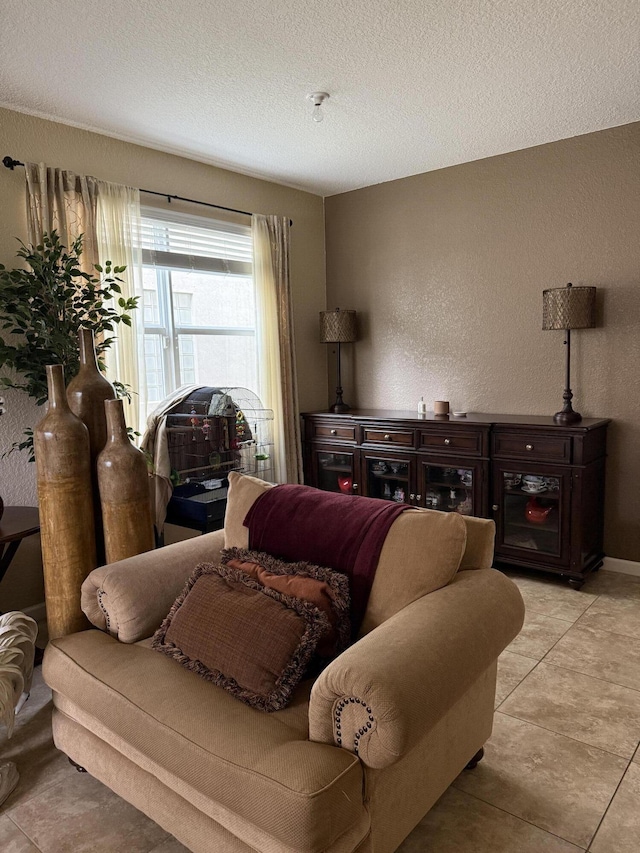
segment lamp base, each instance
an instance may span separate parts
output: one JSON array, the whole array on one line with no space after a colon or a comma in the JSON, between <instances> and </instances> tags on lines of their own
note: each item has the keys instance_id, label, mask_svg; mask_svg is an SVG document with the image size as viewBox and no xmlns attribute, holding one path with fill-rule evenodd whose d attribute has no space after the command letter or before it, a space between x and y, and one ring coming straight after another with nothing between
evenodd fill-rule
<instances>
[{"instance_id":1,"label":"lamp base","mask_svg":"<svg viewBox=\"0 0 640 853\"><path fill-rule=\"evenodd\" d=\"M561 411L556 413L553 417L555 423L565 426L580 422L582 418L581 414L574 411L572 407L572 402L573 395L570 388L566 387L563 394L563 399L564 403ZM569 374L567 369L567 384L569 380Z\"/></svg>"},{"instance_id":2,"label":"lamp base","mask_svg":"<svg viewBox=\"0 0 640 853\"><path fill-rule=\"evenodd\" d=\"M572 409L568 410L563 410L556 413L553 417L554 422L560 425L567 426L580 422L582 419L582 415L576 412Z\"/></svg>"},{"instance_id":3,"label":"lamp base","mask_svg":"<svg viewBox=\"0 0 640 853\"><path fill-rule=\"evenodd\" d=\"M333 413L344 413L350 411L351 407L345 403L344 403L342 395L343 395L343 390L340 384L336 388L336 400L334 404L328 410Z\"/></svg>"}]
</instances>

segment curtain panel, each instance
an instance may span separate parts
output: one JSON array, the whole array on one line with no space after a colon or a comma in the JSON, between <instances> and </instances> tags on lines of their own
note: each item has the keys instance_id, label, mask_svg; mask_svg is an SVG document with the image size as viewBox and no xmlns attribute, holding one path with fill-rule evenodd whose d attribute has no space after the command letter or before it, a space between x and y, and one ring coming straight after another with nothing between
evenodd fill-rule
<instances>
[{"instance_id":1,"label":"curtain panel","mask_svg":"<svg viewBox=\"0 0 640 853\"><path fill-rule=\"evenodd\" d=\"M128 384L132 393L131 405L125 407L127 425L142 430L146 396L144 378L140 375L139 366L144 364L143 342L142 267L140 241L140 203L138 190L40 164L26 163L28 241L34 245L41 244L44 234L55 230L68 248L79 235L83 234L83 250L80 267L84 273L95 274L94 265L111 260L114 265L128 267L120 276L123 280L122 293L123 297L140 296L139 307L132 315L132 327L121 324L113 330L117 340L105 354L108 378Z\"/></svg>"},{"instance_id":2,"label":"curtain panel","mask_svg":"<svg viewBox=\"0 0 640 853\"><path fill-rule=\"evenodd\" d=\"M252 229L256 291L258 362L261 395L266 406L274 411L275 479L278 483L302 483L302 466L292 301L289 268L290 225L287 218L254 214L252 218Z\"/></svg>"},{"instance_id":3,"label":"curtain panel","mask_svg":"<svg viewBox=\"0 0 640 853\"><path fill-rule=\"evenodd\" d=\"M28 239L34 246L42 243L44 234L56 230L65 246L69 247L79 235L83 234L83 253L81 257L81 268L83 272L94 273L94 263L99 263L98 257L96 231L97 187L98 182L95 178L78 175L72 172L48 167L44 164L25 163L27 191L27 215Z\"/></svg>"},{"instance_id":4,"label":"curtain panel","mask_svg":"<svg viewBox=\"0 0 640 853\"><path fill-rule=\"evenodd\" d=\"M146 405L146 385L144 367L144 322L140 202L140 190L98 180L96 222L98 253L101 265L110 260L115 266L126 266L126 270L119 277L123 279L122 294L123 298L139 297L138 308L132 312L132 326L121 324L114 329L117 339L105 354L107 376L111 381L118 380L129 386L131 397L130 403L124 405L126 424L137 431L144 432Z\"/></svg>"}]
</instances>

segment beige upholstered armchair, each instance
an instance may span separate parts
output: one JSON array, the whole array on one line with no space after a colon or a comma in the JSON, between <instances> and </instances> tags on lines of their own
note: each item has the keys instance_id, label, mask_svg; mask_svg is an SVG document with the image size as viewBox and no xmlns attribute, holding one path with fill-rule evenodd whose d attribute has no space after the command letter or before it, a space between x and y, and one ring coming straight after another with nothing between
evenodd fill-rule
<instances>
[{"instance_id":1,"label":"beige upholstered armchair","mask_svg":"<svg viewBox=\"0 0 640 853\"><path fill-rule=\"evenodd\" d=\"M265 484L248 478L232 478L225 529L95 570L83 586L83 608L97 629L54 640L45 655L44 673L54 692L54 734L56 745L78 764L159 823L195 853L353 853L387 853L395 849L463 769L477 761L492 729L497 657L521 628L524 607L518 590L510 580L492 568L493 522L430 511L408 510L392 524L383 546L360 637L314 680L301 683L287 708L268 714L249 707L151 648L151 638L197 563L216 560L223 545L247 546L247 532L241 521Z\"/></svg>"}]
</instances>

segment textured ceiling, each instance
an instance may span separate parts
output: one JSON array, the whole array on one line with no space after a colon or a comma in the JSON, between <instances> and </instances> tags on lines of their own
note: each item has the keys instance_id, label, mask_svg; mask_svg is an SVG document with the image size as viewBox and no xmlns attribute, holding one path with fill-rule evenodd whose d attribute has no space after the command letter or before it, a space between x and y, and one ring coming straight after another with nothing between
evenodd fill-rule
<instances>
[{"instance_id":1,"label":"textured ceiling","mask_svg":"<svg viewBox=\"0 0 640 853\"><path fill-rule=\"evenodd\" d=\"M36 0L3 0L0 33L0 104L326 195L631 122L640 119L640 3L636 0L300 0ZM306 93L324 89L331 94L322 124L313 123Z\"/></svg>"}]
</instances>

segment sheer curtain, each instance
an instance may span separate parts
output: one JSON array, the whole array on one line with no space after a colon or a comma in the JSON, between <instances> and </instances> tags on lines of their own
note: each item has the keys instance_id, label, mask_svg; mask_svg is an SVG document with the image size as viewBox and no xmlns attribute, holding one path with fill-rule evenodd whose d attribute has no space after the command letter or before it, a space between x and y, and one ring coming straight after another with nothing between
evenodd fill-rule
<instances>
[{"instance_id":1,"label":"sheer curtain","mask_svg":"<svg viewBox=\"0 0 640 853\"><path fill-rule=\"evenodd\" d=\"M256 291L258 365L260 380L260 391L264 404L274 411L274 475L277 483L302 483L302 467L292 305L289 271L289 220L281 217L253 214L252 229Z\"/></svg>"},{"instance_id":2,"label":"sheer curtain","mask_svg":"<svg viewBox=\"0 0 640 853\"><path fill-rule=\"evenodd\" d=\"M97 180L93 177L77 175L72 172L50 167L43 164L26 163L27 209L28 241L34 245L41 244L45 232L57 231L63 244L69 248L73 242L80 234L84 235L81 268L84 272L94 273L93 265L98 262L96 231Z\"/></svg>"},{"instance_id":3,"label":"sheer curtain","mask_svg":"<svg viewBox=\"0 0 640 853\"><path fill-rule=\"evenodd\" d=\"M117 339L106 353L107 376L112 381L116 379L128 385L131 393L130 405L125 405L125 416L127 425L143 433L146 410L146 387L144 369L143 291L140 204L139 190L120 185L97 180L97 199L96 228L99 261L102 266L108 259L114 265L127 267L119 277L123 279L122 292L124 298L139 296L138 308L132 312L132 325L119 324L114 330Z\"/></svg>"},{"instance_id":4,"label":"sheer curtain","mask_svg":"<svg viewBox=\"0 0 640 853\"><path fill-rule=\"evenodd\" d=\"M144 364L143 341L143 295L140 232L140 206L138 190L40 164L26 163L28 240L35 245L41 243L44 233L56 230L67 247L82 233L83 237L82 270L93 275L95 264L111 260L114 265L128 267L121 277L124 281L122 288L124 298L140 295L139 306L132 316L132 327L121 324L113 330L117 340L106 353L107 375L112 381L116 379L128 385L132 392L131 405L125 406L126 424L141 432L144 424L145 383L138 366Z\"/></svg>"}]
</instances>

